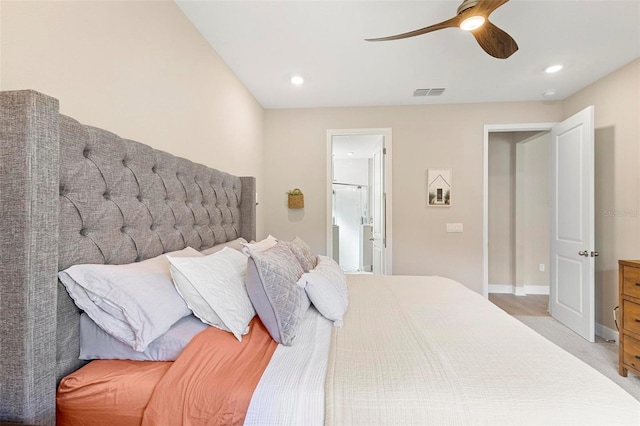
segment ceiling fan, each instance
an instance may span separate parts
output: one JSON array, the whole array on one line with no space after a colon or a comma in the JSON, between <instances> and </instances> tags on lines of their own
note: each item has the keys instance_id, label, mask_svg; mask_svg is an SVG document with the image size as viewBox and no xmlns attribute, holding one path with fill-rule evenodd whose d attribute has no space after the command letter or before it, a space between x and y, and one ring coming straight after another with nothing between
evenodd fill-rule
<instances>
[{"instance_id":1,"label":"ceiling fan","mask_svg":"<svg viewBox=\"0 0 640 426\"><path fill-rule=\"evenodd\" d=\"M518 50L517 44L511 36L490 22L488 18L492 12L510 0L464 0L462 4L458 7L456 16L452 18L436 24L420 29L409 32L387 37L368 39L365 41L384 41L402 39L420 35L442 29L453 27L458 27L464 30L471 32L483 50L493 57L501 59L505 59L509 57Z\"/></svg>"}]
</instances>

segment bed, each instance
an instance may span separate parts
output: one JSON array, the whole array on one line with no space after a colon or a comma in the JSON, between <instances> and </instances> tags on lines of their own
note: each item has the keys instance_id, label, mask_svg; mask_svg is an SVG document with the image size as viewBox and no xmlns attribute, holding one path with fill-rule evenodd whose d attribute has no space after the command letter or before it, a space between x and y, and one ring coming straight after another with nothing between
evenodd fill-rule
<instances>
[{"instance_id":1,"label":"bed","mask_svg":"<svg viewBox=\"0 0 640 426\"><path fill-rule=\"evenodd\" d=\"M211 327L196 335L175 361L79 361L81 312L58 279L59 272L81 264L129 265L189 247L203 251L241 239L255 241L255 178L232 176L80 123L59 113L58 100L33 91L0 92L0 131L2 135L0 174L2 285L0 289L1 324L0 369L0 422L45 425L56 424L56 397L63 406L62 425L73 417L79 391L93 392L86 384L115 377L137 392L123 401L100 402L75 416L76 423L95 424L113 424L117 418L119 424L383 424L625 424L640 425L640 403L614 383L457 282L441 277L347 275L348 305L339 328L325 314L319 303L306 301L296 324L295 341L275 344L270 322L254 316L240 346L233 334ZM230 370L253 379L241 416L227 410L218 417L203 415L214 404L214 394L235 395L237 377L226 377ZM241 356L219 355L226 344L233 352L257 344L262 352L251 351L244 367L234 367ZM208 363L214 373L223 373L230 384L204 388L202 383L218 379L202 379ZM246 365L262 364L263 368L250 372Z\"/></svg>"}]
</instances>

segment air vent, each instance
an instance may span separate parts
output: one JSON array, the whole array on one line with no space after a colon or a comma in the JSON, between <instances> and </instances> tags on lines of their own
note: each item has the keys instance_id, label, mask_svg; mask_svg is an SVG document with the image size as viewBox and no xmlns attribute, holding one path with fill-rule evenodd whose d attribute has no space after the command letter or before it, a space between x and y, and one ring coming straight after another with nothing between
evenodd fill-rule
<instances>
[{"instance_id":1,"label":"air vent","mask_svg":"<svg viewBox=\"0 0 640 426\"><path fill-rule=\"evenodd\" d=\"M445 90L445 88L428 88L426 89L416 89L413 94L413 96L440 96Z\"/></svg>"}]
</instances>

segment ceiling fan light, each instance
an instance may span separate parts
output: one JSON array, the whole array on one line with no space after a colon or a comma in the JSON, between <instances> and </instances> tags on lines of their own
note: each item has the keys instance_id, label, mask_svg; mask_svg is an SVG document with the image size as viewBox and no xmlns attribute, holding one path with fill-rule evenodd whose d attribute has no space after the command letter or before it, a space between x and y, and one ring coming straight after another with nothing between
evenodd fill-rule
<instances>
[{"instance_id":1,"label":"ceiling fan light","mask_svg":"<svg viewBox=\"0 0 640 426\"><path fill-rule=\"evenodd\" d=\"M460 23L460 29L467 31L472 31L481 27L485 22L485 18L482 16L476 15L478 16L472 16L468 18L467 18Z\"/></svg>"}]
</instances>

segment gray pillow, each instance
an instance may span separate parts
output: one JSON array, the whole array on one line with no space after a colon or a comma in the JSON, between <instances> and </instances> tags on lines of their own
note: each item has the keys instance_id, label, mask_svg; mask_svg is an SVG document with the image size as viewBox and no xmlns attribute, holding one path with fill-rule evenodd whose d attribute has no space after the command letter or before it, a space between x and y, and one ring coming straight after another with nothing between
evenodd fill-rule
<instances>
[{"instance_id":1,"label":"gray pillow","mask_svg":"<svg viewBox=\"0 0 640 426\"><path fill-rule=\"evenodd\" d=\"M89 318L87 314L83 313L80 318L80 352L79 359L85 360L100 359L123 359L145 361L174 361L195 335L209 327L193 315L185 316L176 323L165 333L150 343L144 352L135 351L130 347L116 339L104 331Z\"/></svg>"},{"instance_id":2,"label":"gray pillow","mask_svg":"<svg viewBox=\"0 0 640 426\"><path fill-rule=\"evenodd\" d=\"M303 270L295 256L286 244L279 243L265 251L252 253L248 261L246 287L250 298L259 317L275 341L286 346L291 346L296 338L297 329L310 303L306 291L295 284L303 274Z\"/></svg>"},{"instance_id":3,"label":"gray pillow","mask_svg":"<svg viewBox=\"0 0 640 426\"><path fill-rule=\"evenodd\" d=\"M305 272L311 271L317 264L317 256L303 240L296 236L291 242L286 243L293 253Z\"/></svg>"}]
</instances>

